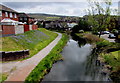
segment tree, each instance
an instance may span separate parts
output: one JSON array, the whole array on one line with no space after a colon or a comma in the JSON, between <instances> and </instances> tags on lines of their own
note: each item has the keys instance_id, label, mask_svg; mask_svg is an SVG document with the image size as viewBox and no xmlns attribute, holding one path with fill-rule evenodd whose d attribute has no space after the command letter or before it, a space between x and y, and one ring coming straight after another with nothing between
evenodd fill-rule
<instances>
[{"instance_id":1,"label":"tree","mask_svg":"<svg viewBox=\"0 0 120 83\"><path fill-rule=\"evenodd\" d=\"M80 31L78 30L90 31L90 26L88 22L84 20L80 19L78 23L78 25L77 25L72 28L72 32L76 33Z\"/></svg>"},{"instance_id":2,"label":"tree","mask_svg":"<svg viewBox=\"0 0 120 83\"><path fill-rule=\"evenodd\" d=\"M109 25L110 19L110 8L111 4L112 4L110 0L105 0L102 2L96 0L94 1L88 0L89 6L90 4L90 9L88 9L88 14L89 14L88 18L88 22L91 23L93 32L100 32L99 37L101 36L101 32L105 30L107 29L105 28Z\"/></svg>"},{"instance_id":3,"label":"tree","mask_svg":"<svg viewBox=\"0 0 120 83\"><path fill-rule=\"evenodd\" d=\"M80 20L78 24L78 26L81 28L78 30L90 31L90 25L87 21L83 20Z\"/></svg>"},{"instance_id":4,"label":"tree","mask_svg":"<svg viewBox=\"0 0 120 83\"><path fill-rule=\"evenodd\" d=\"M72 33L76 33L79 32L80 28L78 25L75 25L72 29Z\"/></svg>"}]
</instances>

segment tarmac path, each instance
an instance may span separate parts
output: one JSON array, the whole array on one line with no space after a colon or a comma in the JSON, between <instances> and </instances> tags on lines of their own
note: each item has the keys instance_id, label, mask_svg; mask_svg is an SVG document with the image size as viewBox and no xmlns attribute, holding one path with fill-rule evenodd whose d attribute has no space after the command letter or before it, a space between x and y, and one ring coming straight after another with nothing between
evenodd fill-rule
<instances>
[{"instance_id":1,"label":"tarmac path","mask_svg":"<svg viewBox=\"0 0 120 83\"><path fill-rule=\"evenodd\" d=\"M42 49L42 50L32 57L28 59L22 61L14 62L5 63L0 63L1 64L2 64L2 72L10 72L12 68L12 70L13 70L8 77L6 81L6 82L9 81L24 81L26 78L30 73L37 65L41 60L49 54L49 53L54 47L62 37L62 34L58 33L57 32L58 35L55 40L52 41L49 45Z\"/></svg>"}]
</instances>

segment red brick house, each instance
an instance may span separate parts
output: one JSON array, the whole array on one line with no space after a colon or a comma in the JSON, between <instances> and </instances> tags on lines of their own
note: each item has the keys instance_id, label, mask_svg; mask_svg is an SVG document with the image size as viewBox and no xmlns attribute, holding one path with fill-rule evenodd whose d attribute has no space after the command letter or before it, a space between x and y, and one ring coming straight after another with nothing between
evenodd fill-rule
<instances>
[{"instance_id":1,"label":"red brick house","mask_svg":"<svg viewBox=\"0 0 120 83\"><path fill-rule=\"evenodd\" d=\"M34 24L35 20L33 17L31 17L25 13L18 13L18 18L19 22L26 23L27 25L32 24Z\"/></svg>"},{"instance_id":2,"label":"red brick house","mask_svg":"<svg viewBox=\"0 0 120 83\"><path fill-rule=\"evenodd\" d=\"M18 13L19 22L26 23L28 26L29 22L29 16L27 14L23 13Z\"/></svg>"},{"instance_id":3,"label":"red brick house","mask_svg":"<svg viewBox=\"0 0 120 83\"><path fill-rule=\"evenodd\" d=\"M13 20L18 21L18 12L17 12L14 10L5 6L0 4L0 21L4 19L5 18L9 18Z\"/></svg>"},{"instance_id":4,"label":"red brick house","mask_svg":"<svg viewBox=\"0 0 120 83\"><path fill-rule=\"evenodd\" d=\"M29 16L30 15L28 15L24 13L18 13L19 22L25 23L24 26L24 32L31 30L35 30L39 27L35 24L34 25L35 21L34 18Z\"/></svg>"},{"instance_id":5,"label":"red brick house","mask_svg":"<svg viewBox=\"0 0 120 83\"><path fill-rule=\"evenodd\" d=\"M30 18L27 14L23 13L19 13L12 9L0 4L0 34L2 34L2 36L7 36L17 34L23 33L30 30L36 30L38 26L35 24L34 25L33 19L34 18ZM31 24L32 22L33 24ZM30 24L32 25L29 25Z\"/></svg>"},{"instance_id":6,"label":"red brick house","mask_svg":"<svg viewBox=\"0 0 120 83\"><path fill-rule=\"evenodd\" d=\"M18 21L19 20L18 17L18 12L17 12L14 10L5 6L0 4L0 24L1 22L0 28L1 26L0 30L0 34L3 34L0 36L7 36L21 33L24 33L24 29L23 24Z\"/></svg>"}]
</instances>

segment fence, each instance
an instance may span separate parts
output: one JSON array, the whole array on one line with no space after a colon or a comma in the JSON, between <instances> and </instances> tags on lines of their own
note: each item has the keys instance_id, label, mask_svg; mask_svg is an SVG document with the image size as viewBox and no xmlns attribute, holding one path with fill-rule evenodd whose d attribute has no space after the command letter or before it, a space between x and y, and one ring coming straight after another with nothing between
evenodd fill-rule
<instances>
[{"instance_id":1,"label":"fence","mask_svg":"<svg viewBox=\"0 0 120 83\"><path fill-rule=\"evenodd\" d=\"M24 50L22 51L18 51L4 52L3 51L1 52L0 53L2 61L9 61L22 59L28 57L29 57L29 50Z\"/></svg>"},{"instance_id":2,"label":"fence","mask_svg":"<svg viewBox=\"0 0 120 83\"><path fill-rule=\"evenodd\" d=\"M37 30L38 29L38 25L32 25L32 30Z\"/></svg>"},{"instance_id":3,"label":"fence","mask_svg":"<svg viewBox=\"0 0 120 83\"><path fill-rule=\"evenodd\" d=\"M25 23L24 28L24 32L29 31L29 25L26 25Z\"/></svg>"}]
</instances>

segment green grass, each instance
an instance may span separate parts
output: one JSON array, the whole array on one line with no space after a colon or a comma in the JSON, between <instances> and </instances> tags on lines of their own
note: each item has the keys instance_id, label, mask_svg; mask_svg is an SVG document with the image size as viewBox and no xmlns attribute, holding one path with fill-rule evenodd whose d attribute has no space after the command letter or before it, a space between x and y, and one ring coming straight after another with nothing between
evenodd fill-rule
<instances>
[{"instance_id":1,"label":"green grass","mask_svg":"<svg viewBox=\"0 0 120 83\"><path fill-rule=\"evenodd\" d=\"M114 57L118 60L120 59L120 49L119 51L111 52Z\"/></svg>"},{"instance_id":2,"label":"green grass","mask_svg":"<svg viewBox=\"0 0 120 83\"><path fill-rule=\"evenodd\" d=\"M19 34L15 36L7 37L3 37L2 40L2 45L1 47L3 48L0 48L1 51L16 51L28 49L30 50L30 57L34 55L38 52L45 47L52 41L56 38L58 34L54 33L51 31L47 30L43 28L38 29L40 30L34 30L26 32L23 34Z\"/></svg>"},{"instance_id":3,"label":"green grass","mask_svg":"<svg viewBox=\"0 0 120 83\"><path fill-rule=\"evenodd\" d=\"M64 34L63 34L61 39L58 43L51 51L45 58L41 61L40 62L29 75L26 79L25 82L27 83L28 82L32 83L33 82L37 82L41 81L44 77L45 73L46 75L52 67L53 63L56 63L54 62L62 58L61 54L60 53L65 45L66 45L67 39L68 41L68 36Z\"/></svg>"},{"instance_id":4,"label":"green grass","mask_svg":"<svg viewBox=\"0 0 120 83\"><path fill-rule=\"evenodd\" d=\"M8 73L3 73L5 74L0 74L0 83L7 79Z\"/></svg>"},{"instance_id":5,"label":"green grass","mask_svg":"<svg viewBox=\"0 0 120 83\"><path fill-rule=\"evenodd\" d=\"M119 68L117 67L120 67L120 53L119 55L120 51L120 50L118 51L110 52L110 53L102 55L107 63L108 64L113 67L113 71L115 71Z\"/></svg>"}]
</instances>

